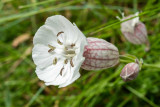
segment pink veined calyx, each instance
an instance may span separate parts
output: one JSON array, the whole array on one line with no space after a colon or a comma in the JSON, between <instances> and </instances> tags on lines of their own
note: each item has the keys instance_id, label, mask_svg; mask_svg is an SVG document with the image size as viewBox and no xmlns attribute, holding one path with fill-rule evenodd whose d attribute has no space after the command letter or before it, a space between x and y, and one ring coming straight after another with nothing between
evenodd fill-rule
<instances>
[{"instance_id":1,"label":"pink veined calyx","mask_svg":"<svg viewBox=\"0 0 160 107\"><path fill-rule=\"evenodd\" d=\"M125 81L130 81L135 79L138 75L140 69L139 64L133 62L131 63L126 64L124 68L122 70L120 74L121 78Z\"/></svg>"},{"instance_id":2,"label":"pink veined calyx","mask_svg":"<svg viewBox=\"0 0 160 107\"><path fill-rule=\"evenodd\" d=\"M89 45L85 46L85 49L83 55L85 57L85 61L83 63L81 67L86 70L99 70L109 68L115 66L119 61L119 52L117 48L117 47L110 43L102 39L95 38L91 37L89 37L88 39L87 37L88 44Z\"/></svg>"}]
</instances>

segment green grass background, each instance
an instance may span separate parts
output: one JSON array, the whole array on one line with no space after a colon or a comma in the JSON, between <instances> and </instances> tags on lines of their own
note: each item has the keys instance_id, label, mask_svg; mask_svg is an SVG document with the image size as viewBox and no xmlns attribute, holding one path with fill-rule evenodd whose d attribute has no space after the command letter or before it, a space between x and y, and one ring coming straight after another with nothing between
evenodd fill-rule
<instances>
[{"instance_id":1,"label":"green grass background","mask_svg":"<svg viewBox=\"0 0 160 107\"><path fill-rule=\"evenodd\" d=\"M160 107L160 6L160 0L0 0L0 107L29 107L27 106L36 107L153 107ZM109 69L98 71L89 71L81 70L81 77L71 85L60 89L55 86L51 86L45 87L43 82L38 79L35 73L35 66L32 60L30 49L33 47L32 40L35 33L40 26L43 25L47 17L57 14L61 14L68 18L71 22L75 22L84 34L88 37L95 37L102 38L112 43L117 46L121 54L131 54L143 59L145 64L142 68L136 80L129 82L123 82L119 75L123 66L127 63L120 63L116 66ZM138 11L142 12L140 15L140 20L145 23L148 30L148 34L151 45L151 49L148 53L144 51L145 45L140 45L136 46L128 42L124 37L120 31L120 21L115 16L120 16L119 9L125 12L125 15L133 14ZM31 37L29 40L25 41L15 48L12 45L13 40L26 32L31 32Z\"/></svg>"}]
</instances>

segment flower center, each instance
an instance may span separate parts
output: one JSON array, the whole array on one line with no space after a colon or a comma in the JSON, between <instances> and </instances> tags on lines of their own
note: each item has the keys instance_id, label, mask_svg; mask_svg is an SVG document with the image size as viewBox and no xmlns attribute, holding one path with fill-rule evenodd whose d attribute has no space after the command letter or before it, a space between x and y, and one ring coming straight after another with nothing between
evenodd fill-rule
<instances>
[{"instance_id":1,"label":"flower center","mask_svg":"<svg viewBox=\"0 0 160 107\"><path fill-rule=\"evenodd\" d=\"M72 47L67 48L69 47L65 47L64 52L65 56L67 59L71 59L72 58L76 55L75 51L76 50ZM71 46L71 45L70 44L70 46Z\"/></svg>"},{"instance_id":2,"label":"flower center","mask_svg":"<svg viewBox=\"0 0 160 107\"><path fill-rule=\"evenodd\" d=\"M67 64L69 61L72 68L73 66L74 68L73 58L76 54L75 51L76 47L75 49L75 44L67 45L65 45L58 39L58 35L59 36L63 33L65 32L62 31L58 33L57 36L57 43L60 45L64 45L64 49L63 48L61 53L64 55L65 58L64 63L64 65ZM48 46L50 49L48 51L49 53L53 52L56 48L57 47L51 46L49 43ZM57 57L56 56L53 60L53 64L56 65L58 61ZM64 66L63 66L61 70L60 69L60 74L62 77L62 73L64 69Z\"/></svg>"}]
</instances>

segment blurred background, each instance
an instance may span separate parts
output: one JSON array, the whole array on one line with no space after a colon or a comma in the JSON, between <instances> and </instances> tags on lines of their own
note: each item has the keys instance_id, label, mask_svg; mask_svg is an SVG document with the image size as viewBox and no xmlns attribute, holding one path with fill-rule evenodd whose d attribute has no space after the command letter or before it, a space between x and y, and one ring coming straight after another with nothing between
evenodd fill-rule
<instances>
[{"instance_id":1,"label":"blurred background","mask_svg":"<svg viewBox=\"0 0 160 107\"><path fill-rule=\"evenodd\" d=\"M160 0L0 0L0 107L26 107L30 106L33 107L159 107L160 105L160 6ZM99 71L90 71L80 70L81 77L72 84L64 88L59 88L56 86L51 86L45 87L43 82L39 80L35 73L35 66L32 60L31 53L33 44L32 41L34 35L38 28L43 25L47 17L58 14L63 15L71 21L76 23L83 33L88 37L95 37L104 39L118 47L120 54L131 54L143 59L147 66L143 66L138 76L135 80L128 82L123 82L119 75L123 67L127 63L120 63L116 66L112 68ZM140 19L146 26L148 30L148 34L151 45L151 49L148 53L144 51L145 45L133 45L126 40L120 31L120 21L115 17L121 15L118 10L125 12L125 16L132 14L138 11L142 12Z\"/></svg>"}]
</instances>

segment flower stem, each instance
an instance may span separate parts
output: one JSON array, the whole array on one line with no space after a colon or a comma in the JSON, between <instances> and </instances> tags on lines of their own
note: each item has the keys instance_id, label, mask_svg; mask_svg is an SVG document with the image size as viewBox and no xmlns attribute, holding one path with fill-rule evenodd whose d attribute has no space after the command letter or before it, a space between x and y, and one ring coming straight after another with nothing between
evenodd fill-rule
<instances>
[{"instance_id":1,"label":"flower stem","mask_svg":"<svg viewBox=\"0 0 160 107\"><path fill-rule=\"evenodd\" d=\"M127 60L120 59L120 62L125 63L129 63L133 61Z\"/></svg>"},{"instance_id":2,"label":"flower stem","mask_svg":"<svg viewBox=\"0 0 160 107\"><path fill-rule=\"evenodd\" d=\"M149 64L145 63L144 62L143 67L147 67L156 68L160 69L160 63L159 65L153 64Z\"/></svg>"},{"instance_id":3,"label":"flower stem","mask_svg":"<svg viewBox=\"0 0 160 107\"><path fill-rule=\"evenodd\" d=\"M120 62L123 63L128 63L135 62L136 59L138 59L136 56L128 54L124 54L126 55L119 55L120 59ZM160 64L151 64L143 63L143 59L142 61L140 60L139 59L140 68L143 67L148 67L160 69Z\"/></svg>"},{"instance_id":4,"label":"flower stem","mask_svg":"<svg viewBox=\"0 0 160 107\"><path fill-rule=\"evenodd\" d=\"M127 55L119 55L120 58L125 58L135 61L135 59L130 57Z\"/></svg>"},{"instance_id":5,"label":"flower stem","mask_svg":"<svg viewBox=\"0 0 160 107\"><path fill-rule=\"evenodd\" d=\"M120 62L130 63L131 62L136 62L134 61L138 58L133 55L127 54L124 55L119 55L120 59Z\"/></svg>"}]
</instances>

